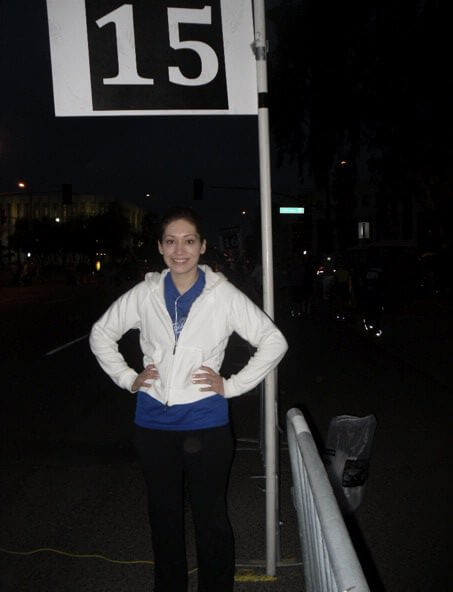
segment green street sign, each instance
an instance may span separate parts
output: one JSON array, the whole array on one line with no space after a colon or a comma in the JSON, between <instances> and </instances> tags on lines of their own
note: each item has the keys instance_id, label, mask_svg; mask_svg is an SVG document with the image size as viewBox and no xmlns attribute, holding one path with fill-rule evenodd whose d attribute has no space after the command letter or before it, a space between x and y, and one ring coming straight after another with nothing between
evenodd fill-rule
<instances>
[{"instance_id":1,"label":"green street sign","mask_svg":"<svg viewBox=\"0 0 453 592\"><path fill-rule=\"evenodd\" d=\"M304 214L304 207L280 207L279 209L279 213L282 214Z\"/></svg>"}]
</instances>

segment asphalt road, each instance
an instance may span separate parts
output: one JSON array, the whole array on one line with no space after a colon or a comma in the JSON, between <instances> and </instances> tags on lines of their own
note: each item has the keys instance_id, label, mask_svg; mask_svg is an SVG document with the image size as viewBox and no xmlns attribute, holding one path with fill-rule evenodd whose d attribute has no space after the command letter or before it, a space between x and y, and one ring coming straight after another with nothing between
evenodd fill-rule
<instances>
[{"instance_id":1,"label":"asphalt road","mask_svg":"<svg viewBox=\"0 0 453 592\"><path fill-rule=\"evenodd\" d=\"M0 548L24 552L47 548L58 550L22 555L0 552L1 592L150 591L152 566L142 562L152 559L146 520L143 481L130 444L134 399L113 385L96 364L85 339L92 323L123 288L92 286L51 286L1 290L0 301L1 330L0 365L2 377L2 471ZM330 418L345 413L362 416L374 412L378 422L367 490L363 503L348 524L372 590L394 592L449 591L453 585L448 554L450 506L447 492L450 460L449 439L452 388L447 370L440 381L434 365L420 364L420 358L433 355L434 341L425 355L419 347L413 363L407 346L402 357L394 347L364 337L353 327L335 323L320 314L293 320L282 311L279 322L287 336L291 347L279 370L281 424L287 410L295 405L304 411L321 450ZM253 393L232 402L232 415L238 446L230 488L231 517L236 534L238 570L237 591L300 591L304 589L295 517L290 494L290 477L283 435L281 458L282 561L275 580L266 579L260 563L265 558L264 523L264 496L262 488L262 467L256 440L259 435L259 397ZM141 363L135 334L126 336L121 346L134 366ZM229 353L229 365L239 363L245 350L237 340ZM196 565L189 523L189 560ZM80 554L101 555L118 562L97 558L80 558Z\"/></svg>"}]
</instances>

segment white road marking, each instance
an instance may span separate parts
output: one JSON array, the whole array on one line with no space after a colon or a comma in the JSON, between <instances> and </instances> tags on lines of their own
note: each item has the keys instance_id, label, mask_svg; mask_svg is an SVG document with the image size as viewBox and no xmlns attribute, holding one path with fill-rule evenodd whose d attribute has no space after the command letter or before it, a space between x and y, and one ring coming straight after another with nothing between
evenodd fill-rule
<instances>
[{"instance_id":1,"label":"white road marking","mask_svg":"<svg viewBox=\"0 0 453 592\"><path fill-rule=\"evenodd\" d=\"M87 338L89 334L86 334L61 346L44 354L45 356L49 356L54 354L74 344Z\"/></svg>"}]
</instances>

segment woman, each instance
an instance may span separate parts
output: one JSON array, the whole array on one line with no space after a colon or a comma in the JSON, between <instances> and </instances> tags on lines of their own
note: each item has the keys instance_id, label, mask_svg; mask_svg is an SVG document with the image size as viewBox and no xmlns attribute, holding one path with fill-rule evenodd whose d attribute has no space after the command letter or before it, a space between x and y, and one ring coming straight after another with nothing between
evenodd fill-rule
<instances>
[{"instance_id":1,"label":"woman","mask_svg":"<svg viewBox=\"0 0 453 592\"><path fill-rule=\"evenodd\" d=\"M234 543L226 507L226 490L233 452L233 443L229 423L227 399L250 391L279 363L287 348L285 338L265 314L221 274L199 264L199 258L207 248L195 212L186 208L175 208L162 219L158 248L168 268L161 273L148 273L143 281L119 298L93 326L90 337L90 345L101 366L118 385L137 395L135 444L143 467L148 493L148 504L155 563L155 592L187 592L187 571L184 536L184 477L187 482L195 527L198 565L198 592L232 592L234 576ZM234 330L258 350L242 370L225 380L219 373L228 340ZM129 367L116 345L124 333L133 328L139 329L145 369L138 373Z\"/></svg>"}]
</instances>

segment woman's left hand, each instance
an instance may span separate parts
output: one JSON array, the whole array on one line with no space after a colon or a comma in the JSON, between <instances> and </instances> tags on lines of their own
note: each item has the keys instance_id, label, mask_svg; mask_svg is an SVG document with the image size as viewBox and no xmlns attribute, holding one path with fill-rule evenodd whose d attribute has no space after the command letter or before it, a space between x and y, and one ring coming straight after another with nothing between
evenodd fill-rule
<instances>
[{"instance_id":1,"label":"woman's left hand","mask_svg":"<svg viewBox=\"0 0 453 592\"><path fill-rule=\"evenodd\" d=\"M198 389L204 392L209 391L214 392L221 395L225 395L224 390L223 378L217 373L212 369L206 366L201 366L199 371L197 373L193 374L192 381L195 384L203 384L208 386Z\"/></svg>"}]
</instances>

